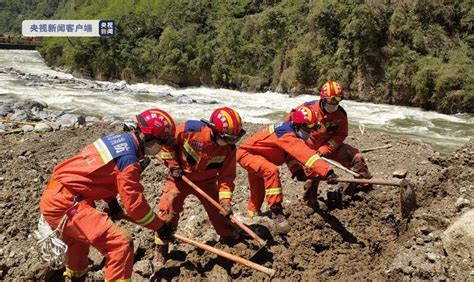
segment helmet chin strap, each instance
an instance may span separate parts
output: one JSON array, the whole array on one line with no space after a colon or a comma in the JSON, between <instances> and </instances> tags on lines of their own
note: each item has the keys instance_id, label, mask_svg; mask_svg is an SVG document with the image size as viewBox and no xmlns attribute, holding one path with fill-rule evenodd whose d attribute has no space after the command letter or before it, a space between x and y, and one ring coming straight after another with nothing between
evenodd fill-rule
<instances>
[{"instance_id":1,"label":"helmet chin strap","mask_svg":"<svg viewBox=\"0 0 474 282\"><path fill-rule=\"evenodd\" d=\"M339 106L340 105L334 105L328 104L326 100L324 98L322 101L322 105L325 112L329 113L333 113L333 112L337 111L337 110ZM328 105L330 105L331 109L329 111L328 109Z\"/></svg>"},{"instance_id":2,"label":"helmet chin strap","mask_svg":"<svg viewBox=\"0 0 474 282\"><path fill-rule=\"evenodd\" d=\"M297 129L296 134L298 137L304 140L305 140L309 139L310 135L309 133L301 129Z\"/></svg>"},{"instance_id":3,"label":"helmet chin strap","mask_svg":"<svg viewBox=\"0 0 474 282\"><path fill-rule=\"evenodd\" d=\"M139 145L139 147L143 155L145 155L145 148L146 138L145 136L145 140L141 138L140 133L142 132L138 129L134 131L134 133L138 141Z\"/></svg>"},{"instance_id":4,"label":"helmet chin strap","mask_svg":"<svg viewBox=\"0 0 474 282\"><path fill-rule=\"evenodd\" d=\"M311 134L307 132L302 129L300 125L294 124L293 123L293 127L295 130L295 134L301 139L305 140L309 139L310 135Z\"/></svg>"}]
</instances>

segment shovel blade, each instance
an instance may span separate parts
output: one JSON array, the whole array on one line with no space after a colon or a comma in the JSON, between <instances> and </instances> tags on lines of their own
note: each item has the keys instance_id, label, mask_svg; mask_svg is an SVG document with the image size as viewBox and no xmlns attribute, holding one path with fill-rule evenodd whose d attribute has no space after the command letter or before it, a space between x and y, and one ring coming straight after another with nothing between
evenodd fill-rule
<instances>
[{"instance_id":1,"label":"shovel blade","mask_svg":"<svg viewBox=\"0 0 474 282\"><path fill-rule=\"evenodd\" d=\"M415 191L407 180L403 180L400 184L400 204L401 208L402 218L410 218L417 206L416 199Z\"/></svg>"},{"instance_id":2,"label":"shovel blade","mask_svg":"<svg viewBox=\"0 0 474 282\"><path fill-rule=\"evenodd\" d=\"M265 253L262 251L266 250L267 242L265 242L265 244L260 246L258 250L249 258L249 260L254 262L259 260L259 255Z\"/></svg>"}]
</instances>

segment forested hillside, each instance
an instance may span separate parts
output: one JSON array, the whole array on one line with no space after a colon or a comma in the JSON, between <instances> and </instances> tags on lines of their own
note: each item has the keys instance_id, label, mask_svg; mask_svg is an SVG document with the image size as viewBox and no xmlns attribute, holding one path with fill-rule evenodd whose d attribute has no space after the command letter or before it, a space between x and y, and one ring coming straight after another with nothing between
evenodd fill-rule
<instances>
[{"instance_id":1,"label":"forested hillside","mask_svg":"<svg viewBox=\"0 0 474 282\"><path fill-rule=\"evenodd\" d=\"M77 74L103 79L124 79L130 82L146 81L181 86L204 85L238 89L246 91L272 91L297 93L313 93L328 79L340 80L346 88L349 99L404 105L413 105L446 113L474 112L473 30L474 14L472 1L353 1L361 4L342 4L335 1L247 0L129 0L91 1L66 0L44 1L39 2L30 14L36 17L64 19L114 19L118 25L118 36L111 38L50 38L44 41L41 53L50 65L66 67ZM8 10L2 8L1 28L16 28L11 23L18 23L19 13L10 13L10 20L4 19ZM3 4L10 7L24 1L7 1Z\"/></svg>"}]
</instances>

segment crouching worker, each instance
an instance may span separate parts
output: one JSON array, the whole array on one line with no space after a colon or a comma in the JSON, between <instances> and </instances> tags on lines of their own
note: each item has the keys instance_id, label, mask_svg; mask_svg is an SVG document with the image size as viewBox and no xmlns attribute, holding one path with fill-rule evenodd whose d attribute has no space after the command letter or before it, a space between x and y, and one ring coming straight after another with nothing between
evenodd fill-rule
<instances>
[{"instance_id":1,"label":"crouching worker","mask_svg":"<svg viewBox=\"0 0 474 282\"><path fill-rule=\"evenodd\" d=\"M338 104L343 100L344 96L342 86L338 83L330 80L321 87L320 94L320 100L309 101L298 107L305 106L312 108L318 115L318 122L320 125L317 130L312 131L308 144L312 148L318 151L319 155L338 161L339 163L357 173L363 178L372 178L364 158L359 150L344 142L348 135L348 119L347 114L343 108Z\"/></svg>"},{"instance_id":2,"label":"crouching worker","mask_svg":"<svg viewBox=\"0 0 474 282\"><path fill-rule=\"evenodd\" d=\"M300 166L296 164L303 164L305 171L307 177L324 179L336 177L332 169L325 161L321 160L316 151L309 148L305 141L309 137L311 132L317 128L317 117L315 112L311 108L303 106L298 108L292 112L289 121L279 124L269 126L267 129L257 133L244 142L239 148L237 152L237 159L240 165L247 170L250 189L250 197L248 203L248 216L252 217L259 214L265 197L272 212L276 222L283 230L287 229L287 224L282 205L283 197L278 166L286 162L290 168L296 170Z\"/></svg>"},{"instance_id":3,"label":"crouching worker","mask_svg":"<svg viewBox=\"0 0 474 282\"><path fill-rule=\"evenodd\" d=\"M246 133L242 128L242 120L237 111L227 107L215 109L212 114L209 122L205 121L189 120L177 127L175 146L164 148L160 156L170 171L165 184L159 206L159 216L163 221L171 222L176 229L186 197L191 194L197 197L203 205L213 226L221 238L221 242L228 244L236 243L239 239L239 233L226 217L232 213L231 203L236 175L236 143ZM190 179L195 184L219 203L226 210L226 214L221 214L218 209L181 179L183 175ZM155 240L157 247L155 254L154 263L158 264L164 262L168 253L168 243L157 236Z\"/></svg>"},{"instance_id":4,"label":"crouching worker","mask_svg":"<svg viewBox=\"0 0 474 282\"><path fill-rule=\"evenodd\" d=\"M110 211L117 217L122 211L115 197L119 195L125 209L129 216L139 224L160 234L165 237L171 237L173 230L170 226L163 223L150 207L144 196L144 189L140 182L142 169L140 165L146 155L156 155L164 145L170 145L174 142L175 124L169 114L159 109L149 109L136 116L137 128L132 132L104 136L81 150L79 154L61 163L55 167L50 180L40 200L40 210L43 217L54 230L67 214L67 219L63 231L63 240L67 245L67 265L64 275L75 281L85 281L88 265L89 246L93 246L106 257L105 274L105 281L119 280L123 281L131 279L133 263L133 243L127 233L116 225L107 214L95 209L94 200L104 200L109 203Z\"/></svg>"}]
</instances>

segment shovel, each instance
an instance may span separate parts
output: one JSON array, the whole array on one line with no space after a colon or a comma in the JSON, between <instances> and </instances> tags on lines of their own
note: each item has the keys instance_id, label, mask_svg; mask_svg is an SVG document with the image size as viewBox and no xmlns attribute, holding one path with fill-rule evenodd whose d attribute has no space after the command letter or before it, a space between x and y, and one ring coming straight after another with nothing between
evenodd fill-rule
<instances>
[{"instance_id":1,"label":"shovel","mask_svg":"<svg viewBox=\"0 0 474 282\"><path fill-rule=\"evenodd\" d=\"M414 191L410 184L406 179L398 180L373 179L355 179L341 178L337 178L337 183L348 183L365 184L369 184L389 186L396 186L400 188L400 201L402 217L405 218L409 218L412 213L416 208L416 196Z\"/></svg>"},{"instance_id":2,"label":"shovel","mask_svg":"<svg viewBox=\"0 0 474 282\"><path fill-rule=\"evenodd\" d=\"M229 217L230 221L239 227L251 237L258 242L259 248L252 256L252 258L256 256L257 252L258 254L266 245L268 243L261 238L254 232L234 216L230 215ZM201 189L188 178L186 176L182 176L181 179L185 182L193 189L206 199L213 205L222 213L226 213L223 207L216 201L205 192Z\"/></svg>"},{"instance_id":3,"label":"shovel","mask_svg":"<svg viewBox=\"0 0 474 282\"><path fill-rule=\"evenodd\" d=\"M178 240L191 245L198 248L208 251L217 255L228 259L232 261L249 267L254 269L265 273L271 277L275 274L275 270L268 268L250 261L245 259L238 256L233 255L224 251L210 246L204 243L199 242L183 236L182 235L174 234L173 237ZM123 219L135 223L133 219L127 215L123 214L125 215L121 215L121 219Z\"/></svg>"},{"instance_id":4,"label":"shovel","mask_svg":"<svg viewBox=\"0 0 474 282\"><path fill-rule=\"evenodd\" d=\"M401 213L403 218L409 218L410 216L416 208L416 196L414 191L412 187L409 182L405 179L399 180L400 181L394 180L372 179L350 179L338 178L337 182L353 183L364 184L370 184L392 186L396 186L400 187L400 199ZM323 157L320 158L330 164L356 177L360 177L359 174L343 166L339 163L330 159Z\"/></svg>"}]
</instances>

